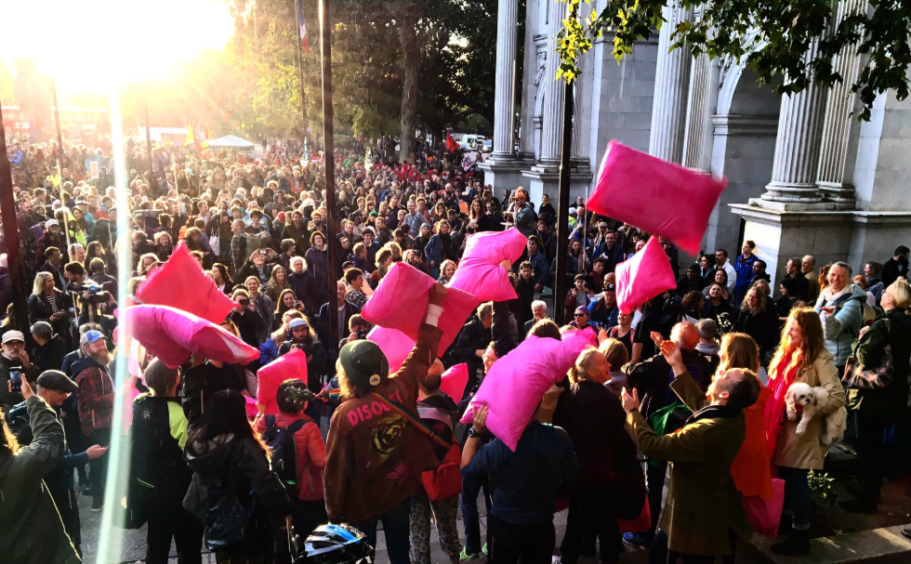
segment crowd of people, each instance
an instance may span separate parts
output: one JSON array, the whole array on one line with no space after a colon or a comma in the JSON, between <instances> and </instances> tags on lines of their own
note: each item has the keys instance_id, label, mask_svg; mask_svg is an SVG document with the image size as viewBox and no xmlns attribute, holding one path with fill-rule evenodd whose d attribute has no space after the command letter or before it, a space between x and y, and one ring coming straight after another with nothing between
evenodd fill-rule
<instances>
[{"instance_id":1,"label":"crowd of people","mask_svg":"<svg viewBox=\"0 0 911 564\"><path fill-rule=\"evenodd\" d=\"M850 511L876 512L882 482L906 468L900 449L884 440L884 432L907 422L911 331L908 247L899 246L886 262L867 262L857 274L846 262L818 265L812 255L791 258L776 287L753 241L746 240L736 257L719 248L681 268L682 255L670 240L661 240L678 285L633 311L619 310L616 268L642 250L650 235L630 225L589 212L580 196L569 210L569 238L557 240L557 212L547 196L533 203L524 187L495 194L475 170L459 168L454 157L426 148L417 166L355 150L329 164L290 145L269 147L261 160L226 150L203 155L173 147L156 148L149 164L143 146L128 144L128 195L116 194L110 149L50 144L10 147L24 270L31 289L25 320L15 319L6 263L0 264L0 300L7 314L0 328L0 409L4 415L0 453L0 551L17 562L68 563L79 561L82 551L77 495L92 496L92 511L103 511L115 396L133 390L127 527L148 523L147 563L166 563L173 537L181 564L200 562L204 542L220 562L272 562L287 558L290 530L303 539L321 523L351 523L374 546L381 521L391 563L430 563L430 525L435 522L441 547L452 563L486 557L497 564L550 562L556 546L565 564L598 554L603 564L616 562L625 544L652 550L652 562L733 560L737 538L750 539L742 498L768 499L775 475L785 481L784 539L771 549L782 554L808 554L811 506L808 472L822 470L839 412L848 407L861 466L859 495L843 504ZM136 375L117 382L112 367L117 302L131 303L147 276L166 263L182 241L216 288L237 304L220 326L261 353L246 366L195 355L177 370L146 354ZM468 425L458 424L489 371L529 336L556 339L591 327L598 338L544 396L513 451L486 427L487 407L471 408ZM508 269L516 300L481 303L446 350L440 350L442 304L471 234L517 228L528 241L522 256ZM415 349L399 370L392 371L361 313L395 262L404 262L437 279ZM271 398L256 397L258 370L296 349L306 353L306 378L286 380ZM212 517L231 500L245 507L247 523L242 538L228 538ZM461 398L441 392L442 372L464 362L469 379ZM796 383L813 390L816 416L793 416ZM335 166L335 207L327 210L324 166ZM567 531L558 545L552 515L568 506ZM129 205L132 230L116 232L116 206ZM618 521L646 514L647 526L623 534ZM117 264L116 252L129 244L133 263ZM559 245L567 248L566 271L555 269ZM479 499L487 505L486 539L481 536ZM568 323L560 328L551 318L560 306ZM566 296L553 294L561 276L570 288ZM247 398L255 399L260 412L249 416ZM330 329L334 315L342 332L336 340ZM119 296L117 281L125 277L128 295ZM456 526L460 512L465 534L464 545Z\"/></svg>"}]
</instances>

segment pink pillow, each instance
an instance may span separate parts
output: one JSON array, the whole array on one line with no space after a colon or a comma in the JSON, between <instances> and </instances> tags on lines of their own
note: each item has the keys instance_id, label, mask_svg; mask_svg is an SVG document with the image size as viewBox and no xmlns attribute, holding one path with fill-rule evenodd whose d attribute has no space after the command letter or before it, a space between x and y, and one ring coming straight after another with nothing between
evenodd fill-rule
<instances>
[{"instance_id":1,"label":"pink pillow","mask_svg":"<svg viewBox=\"0 0 911 564\"><path fill-rule=\"evenodd\" d=\"M578 356L579 344L574 342L569 345L555 339L545 337L529 336L518 347L496 362L485 377L477 393L472 399L462 419L461 423L471 423L473 416L473 405L488 405L487 428L514 452L518 441L547 389L564 378Z\"/></svg>"},{"instance_id":2,"label":"pink pillow","mask_svg":"<svg viewBox=\"0 0 911 564\"><path fill-rule=\"evenodd\" d=\"M256 398L257 404L265 407L265 413L273 415L278 413L276 398L277 389L284 381L297 378L307 382L307 368L306 353L299 349L294 349L259 369L256 376L258 381Z\"/></svg>"},{"instance_id":3,"label":"pink pillow","mask_svg":"<svg viewBox=\"0 0 911 564\"><path fill-rule=\"evenodd\" d=\"M426 317L426 313L429 302L429 291L436 281L413 266L400 262L394 265L380 283L374 294L366 303L361 314L364 318L377 326L396 330L410 339L412 348L418 337L420 326ZM437 326L443 331L439 347L440 357L455 339L467 319L480 302L477 298L456 288L448 288L448 294L440 306L445 310Z\"/></svg>"},{"instance_id":4,"label":"pink pillow","mask_svg":"<svg viewBox=\"0 0 911 564\"><path fill-rule=\"evenodd\" d=\"M159 357L169 368L177 368L187 360L191 354L198 354L208 358L224 362L246 364L260 357L259 351L223 329L219 326L185 311L162 305L138 305L133 307L117 309L115 313L123 327L153 355Z\"/></svg>"},{"instance_id":5,"label":"pink pillow","mask_svg":"<svg viewBox=\"0 0 911 564\"><path fill-rule=\"evenodd\" d=\"M390 375L398 371L413 349L417 341L395 329L380 327L374 327L367 336L367 339L376 343L385 355L389 363L389 371Z\"/></svg>"},{"instance_id":6,"label":"pink pillow","mask_svg":"<svg viewBox=\"0 0 911 564\"><path fill-rule=\"evenodd\" d=\"M442 374L440 390L447 394L457 403L461 400L468 382L468 369L467 364L463 363L452 367Z\"/></svg>"},{"instance_id":7,"label":"pink pillow","mask_svg":"<svg viewBox=\"0 0 911 564\"><path fill-rule=\"evenodd\" d=\"M589 210L633 225L649 233L667 238L692 256L698 253L709 217L721 193L727 186L727 179L716 180L710 175L667 162L626 146L614 140L609 143L599 172L597 184L587 203Z\"/></svg>"},{"instance_id":8,"label":"pink pillow","mask_svg":"<svg viewBox=\"0 0 911 564\"><path fill-rule=\"evenodd\" d=\"M365 320L378 326L396 329L415 340L429 302L429 290L434 284L434 279L403 261L394 264L383 278L372 296L365 304L361 313Z\"/></svg>"},{"instance_id":9,"label":"pink pillow","mask_svg":"<svg viewBox=\"0 0 911 564\"><path fill-rule=\"evenodd\" d=\"M631 258L619 264L616 270L616 277L617 289L616 296L618 306L622 312L630 313L650 299L666 291L676 287L676 280L666 253L658 238L653 236L649 240L643 249Z\"/></svg>"},{"instance_id":10,"label":"pink pillow","mask_svg":"<svg viewBox=\"0 0 911 564\"><path fill-rule=\"evenodd\" d=\"M506 301L518 297L509 279L507 270L500 265L504 261L515 262L523 253L528 240L514 227L502 232L482 232L470 236L461 260L450 283L450 287L463 290L475 296L482 301Z\"/></svg>"},{"instance_id":11,"label":"pink pillow","mask_svg":"<svg viewBox=\"0 0 911 564\"><path fill-rule=\"evenodd\" d=\"M598 343L597 334L592 326L590 326L581 331L577 329L568 329L561 334L561 338L563 343L572 350L580 352L587 346L598 347Z\"/></svg>"},{"instance_id":12,"label":"pink pillow","mask_svg":"<svg viewBox=\"0 0 911 564\"><path fill-rule=\"evenodd\" d=\"M216 287L212 279L206 276L188 249L185 242L181 241L165 264L151 272L143 283L137 288L137 297L142 303L168 306L188 312L216 324L224 320L236 304Z\"/></svg>"}]
</instances>

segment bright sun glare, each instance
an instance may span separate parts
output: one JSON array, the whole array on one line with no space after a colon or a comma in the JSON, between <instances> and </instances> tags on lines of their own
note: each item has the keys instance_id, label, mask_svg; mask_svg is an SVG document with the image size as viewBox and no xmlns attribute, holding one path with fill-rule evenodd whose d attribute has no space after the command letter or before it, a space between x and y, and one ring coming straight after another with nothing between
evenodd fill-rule
<instances>
[{"instance_id":1,"label":"bright sun glare","mask_svg":"<svg viewBox=\"0 0 911 564\"><path fill-rule=\"evenodd\" d=\"M178 64L198 57L201 51L208 49L222 50L234 32L234 24L226 0L158 0L154 2L133 0L41 0L9 3L3 8L4 31L0 34L0 57L11 63L21 57L30 55L42 72L54 77L63 88L81 90L96 90L104 87L98 84L112 78L120 82L164 77Z\"/></svg>"}]
</instances>

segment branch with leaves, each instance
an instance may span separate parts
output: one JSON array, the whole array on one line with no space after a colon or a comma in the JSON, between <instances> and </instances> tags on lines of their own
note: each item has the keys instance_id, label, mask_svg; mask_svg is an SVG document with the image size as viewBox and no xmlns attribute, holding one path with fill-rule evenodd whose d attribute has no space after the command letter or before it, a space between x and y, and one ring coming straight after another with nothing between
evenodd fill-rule
<instances>
[{"instance_id":1,"label":"branch with leaves","mask_svg":"<svg viewBox=\"0 0 911 564\"><path fill-rule=\"evenodd\" d=\"M909 66L911 62L911 3L906 0L868 0L854 3L859 8L836 21L838 0L678 0L609 0L606 8L599 13L593 9L590 18L578 18L580 3L592 4L592 0L567 0L569 14L557 38L556 50L562 59L558 77L570 82L578 75L580 57L591 49L594 41L608 35L613 35L613 54L618 62L633 52L634 42L651 38L664 22L661 10L669 4L692 10L700 16L677 24L672 35L672 48L687 48L695 57L705 52L710 58L724 57L746 65L755 72L761 83L770 84L777 77L784 78L774 91L784 94L800 92L813 82L827 88L845 79L833 67L833 58L855 47L864 64L852 88L859 96L864 106L859 118L868 120L876 96L893 89L899 100L904 100L909 94Z\"/></svg>"}]
</instances>

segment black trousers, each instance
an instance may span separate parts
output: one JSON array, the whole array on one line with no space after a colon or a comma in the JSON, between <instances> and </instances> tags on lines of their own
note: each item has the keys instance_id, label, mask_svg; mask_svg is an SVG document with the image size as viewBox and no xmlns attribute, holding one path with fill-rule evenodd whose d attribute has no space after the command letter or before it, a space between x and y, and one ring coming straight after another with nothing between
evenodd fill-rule
<instances>
[{"instance_id":1,"label":"black trousers","mask_svg":"<svg viewBox=\"0 0 911 564\"><path fill-rule=\"evenodd\" d=\"M324 500L306 501L305 500L293 499L292 515L294 531L299 538L302 546L307 537L317 526L327 523L328 521Z\"/></svg>"},{"instance_id":2,"label":"black trousers","mask_svg":"<svg viewBox=\"0 0 911 564\"><path fill-rule=\"evenodd\" d=\"M667 470L667 462L654 459L650 459L647 463L646 468L646 476L647 496L651 517L651 528L647 534L650 536L655 533L662 508L663 489Z\"/></svg>"},{"instance_id":3,"label":"black trousers","mask_svg":"<svg viewBox=\"0 0 911 564\"><path fill-rule=\"evenodd\" d=\"M887 427L885 423L873 414L860 411L854 413L857 427L858 439L857 446L860 462L860 480L863 490L863 497L867 499L879 500L881 486L885 475L890 453L884 442L884 433Z\"/></svg>"},{"instance_id":4,"label":"black trousers","mask_svg":"<svg viewBox=\"0 0 911 564\"><path fill-rule=\"evenodd\" d=\"M73 489L68 489L63 491L50 491L52 497L60 515L63 526L73 545L78 555L82 558L81 545L81 524L77 500L77 496Z\"/></svg>"},{"instance_id":5,"label":"black trousers","mask_svg":"<svg viewBox=\"0 0 911 564\"><path fill-rule=\"evenodd\" d=\"M555 530L552 521L531 525L516 525L508 523L491 514L488 517L488 525L491 537L488 548L489 564L517 564L521 558L522 564L550 564L555 543Z\"/></svg>"},{"instance_id":6,"label":"black trousers","mask_svg":"<svg viewBox=\"0 0 911 564\"><path fill-rule=\"evenodd\" d=\"M585 539L594 546L596 538L600 539L600 560L602 564L615 564L622 549L621 536L610 500L609 489L605 484L591 484L576 489L570 493L567 526L561 547L563 564L574 564L578 561Z\"/></svg>"},{"instance_id":7,"label":"black trousers","mask_svg":"<svg viewBox=\"0 0 911 564\"><path fill-rule=\"evenodd\" d=\"M201 564L201 557L202 541L204 526L199 520L180 506L153 499L149 511L147 538L147 564L167 564L171 545L172 537L175 541L179 564Z\"/></svg>"},{"instance_id":8,"label":"black trousers","mask_svg":"<svg viewBox=\"0 0 911 564\"><path fill-rule=\"evenodd\" d=\"M94 496L104 496L107 466L110 454L106 453L99 457L89 461L89 468L90 472L89 476L91 483L91 494ZM87 441L88 446L97 445L104 447L110 445L111 429L95 429Z\"/></svg>"}]
</instances>

